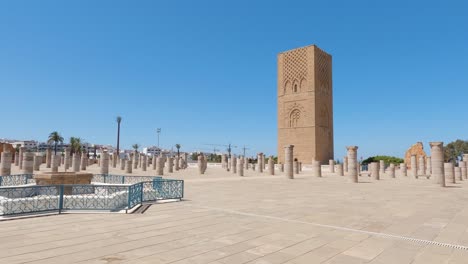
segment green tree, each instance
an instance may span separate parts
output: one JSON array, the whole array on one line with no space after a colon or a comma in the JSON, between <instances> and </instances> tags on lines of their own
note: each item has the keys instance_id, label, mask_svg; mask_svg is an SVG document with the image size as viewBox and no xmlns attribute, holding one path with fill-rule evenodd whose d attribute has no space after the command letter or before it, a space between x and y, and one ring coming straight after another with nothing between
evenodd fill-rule
<instances>
[{"instance_id":1,"label":"green tree","mask_svg":"<svg viewBox=\"0 0 468 264\"><path fill-rule=\"evenodd\" d=\"M199 160L198 159L198 157L199 153L197 152L193 152L191 155L191 159L195 161Z\"/></svg>"},{"instance_id":2,"label":"green tree","mask_svg":"<svg viewBox=\"0 0 468 264\"><path fill-rule=\"evenodd\" d=\"M62 143L63 143L63 138L57 131L53 131L55 132L50 133L48 139L48 144L54 143L54 154L57 154L57 146L59 142Z\"/></svg>"},{"instance_id":3,"label":"green tree","mask_svg":"<svg viewBox=\"0 0 468 264\"><path fill-rule=\"evenodd\" d=\"M81 151L82 146L82 142L81 138L76 137L72 137L71 136L70 141L71 154L76 153L82 152Z\"/></svg>"},{"instance_id":4,"label":"green tree","mask_svg":"<svg viewBox=\"0 0 468 264\"><path fill-rule=\"evenodd\" d=\"M449 143L445 146L444 151L444 158L446 162L453 162L461 159L462 155L468 153L468 141L464 140L456 139L458 140Z\"/></svg>"},{"instance_id":5,"label":"green tree","mask_svg":"<svg viewBox=\"0 0 468 264\"><path fill-rule=\"evenodd\" d=\"M221 162L221 155L217 155L213 153L209 155L207 159L207 161L211 162L215 162L217 163Z\"/></svg>"},{"instance_id":6,"label":"green tree","mask_svg":"<svg viewBox=\"0 0 468 264\"><path fill-rule=\"evenodd\" d=\"M277 156L273 156L273 161L276 165L278 162L278 157ZM268 160L269 160L270 157L268 157ZM266 161L268 162L270 161Z\"/></svg>"},{"instance_id":7,"label":"green tree","mask_svg":"<svg viewBox=\"0 0 468 264\"><path fill-rule=\"evenodd\" d=\"M181 156L180 155L180 151L181 145L179 144L175 144L175 146L177 150L177 157Z\"/></svg>"},{"instance_id":8,"label":"green tree","mask_svg":"<svg viewBox=\"0 0 468 264\"><path fill-rule=\"evenodd\" d=\"M405 161L401 158L396 157L392 156L388 156L381 155L377 156L370 157L362 161L362 165L366 165L372 162L377 162L381 160L383 160L386 165L389 165L390 163L397 164L402 163Z\"/></svg>"},{"instance_id":9,"label":"green tree","mask_svg":"<svg viewBox=\"0 0 468 264\"><path fill-rule=\"evenodd\" d=\"M139 144L133 144L132 147L134 150L138 152L138 150L140 146Z\"/></svg>"}]
</instances>

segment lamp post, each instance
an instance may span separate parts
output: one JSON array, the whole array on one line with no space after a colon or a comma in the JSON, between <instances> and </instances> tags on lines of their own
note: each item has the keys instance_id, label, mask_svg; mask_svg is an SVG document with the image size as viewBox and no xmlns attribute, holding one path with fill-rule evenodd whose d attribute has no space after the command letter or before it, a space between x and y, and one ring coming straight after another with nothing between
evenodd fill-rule
<instances>
[{"instance_id":1,"label":"lamp post","mask_svg":"<svg viewBox=\"0 0 468 264\"><path fill-rule=\"evenodd\" d=\"M159 141L159 137L161 132L161 128L157 128L158 143L157 147L158 145L158 149L160 146Z\"/></svg>"}]
</instances>

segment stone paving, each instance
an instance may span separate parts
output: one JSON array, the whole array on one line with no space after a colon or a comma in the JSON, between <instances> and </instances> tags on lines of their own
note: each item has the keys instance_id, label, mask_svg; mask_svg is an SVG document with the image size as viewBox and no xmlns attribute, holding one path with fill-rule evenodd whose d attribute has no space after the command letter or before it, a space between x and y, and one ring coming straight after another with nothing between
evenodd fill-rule
<instances>
[{"instance_id":1,"label":"stone paving","mask_svg":"<svg viewBox=\"0 0 468 264\"><path fill-rule=\"evenodd\" d=\"M468 263L468 210L468 181L455 184L448 183L445 189L425 178L399 177L398 170L394 179L383 173L378 181L364 175L359 178L360 183L348 183L348 177L329 173L325 165L321 178L311 176L311 170L306 168L293 179L287 179L284 173L279 172L274 176L245 169L245 177L240 177L217 167L209 166L204 175L199 175L196 166L164 176L186 180L184 201L152 205L144 214L65 214L0 222L0 263L201 263L255 263L259 264L276 263L425 263ZM149 169L145 172L134 170L132 175L148 175L155 172ZM99 168L95 165L89 167L88 171L98 172ZM110 173L121 173L120 169L110 168Z\"/></svg>"}]
</instances>

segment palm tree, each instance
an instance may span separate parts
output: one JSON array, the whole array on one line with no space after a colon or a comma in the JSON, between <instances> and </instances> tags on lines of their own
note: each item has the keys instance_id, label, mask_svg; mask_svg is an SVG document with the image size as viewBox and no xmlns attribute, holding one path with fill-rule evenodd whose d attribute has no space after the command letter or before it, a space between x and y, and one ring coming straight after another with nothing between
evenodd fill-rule
<instances>
[{"instance_id":1,"label":"palm tree","mask_svg":"<svg viewBox=\"0 0 468 264\"><path fill-rule=\"evenodd\" d=\"M139 146L140 148L139 144L133 144L132 146L135 151L138 151Z\"/></svg>"},{"instance_id":2,"label":"palm tree","mask_svg":"<svg viewBox=\"0 0 468 264\"><path fill-rule=\"evenodd\" d=\"M50 134L48 138L48 144L54 143L54 153L56 156L57 152L57 148L58 142L63 143L63 137L56 131L55 131L51 133Z\"/></svg>"},{"instance_id":3,"label":"palm tree","mask_svg":"<svg viewBox=\"0 0 468 264\"><path fill-rule=\"evenodd\" d=\"M177 156L179 159L180 155L180 151L181 145L179 144L175 144L175 146L177 149Z\"/></svg>"},{"instance_id":4,"label":"palm tree","mask_svg":"<svg viewBox=\"0 0 468 264\"><path fill-rule=\"evenodd\" d=\"M120 133L120 126L122 119L122 117L118 116L116 118L117 125L118 123L117 134L117 155L119 155L119 149Z\"/></svg>"},{"instance_id":5,"label":"palm tree","mask_svg":"<svg viewBox=\"0 0 468 264\"><path fill-rule=\"evenodd\" d=\"M71 137L70 140L71 154L77 153L81 152L81 138L75 137Z\"/></svg>"}]
</instances>

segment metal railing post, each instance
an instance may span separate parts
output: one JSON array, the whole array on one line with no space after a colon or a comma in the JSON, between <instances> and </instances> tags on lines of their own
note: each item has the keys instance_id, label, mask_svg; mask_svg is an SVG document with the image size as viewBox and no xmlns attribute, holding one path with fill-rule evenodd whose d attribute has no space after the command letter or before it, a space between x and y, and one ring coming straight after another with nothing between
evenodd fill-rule
<instances>
[{"instance_id":1,"label":"metal railing post","mask_svg":"<svg viewBox=\"0 0 468 264\"><path fill-rule=\"evenodd\" d=\"M181 189L182 187L182 193L181 191L182 194L180 199L181 201L184 196L184 182L182 179Z\"/></svg>"},{"instance_id":2,"label":"metal railing post","mask_svg":"<svg viewBox=\"0 0 468 264\"><path fill-rule=\"evenodd\" d=\"M64 185L60 185L59 190L59 214L60 214L63 208L64 196L63 198L64 194Z\"/></svg>"},{"instance_id":3,"label":"metal railing post","mask_svg":"<svg viewBox=\"0 0 468 264\"><path fill-rule=\"evenodd\" d=\"M144 203L143 202L143 190L144 186L143 188L143 182L140 183L141 188L140 195L140 204Z\"/></svg>"},{"instance_id":4,"label":"metal railing post","mask_svg":"<svg viewBox=\"0 0 468 264\"><path fill-rule=\"evenodd\" d=\"M128 196L127 203L127 207L126 214L129 208L130 210L131 195L131 187L133 186L129 185L127 189L128 189Z\"/></svg>"}]
</instances>

